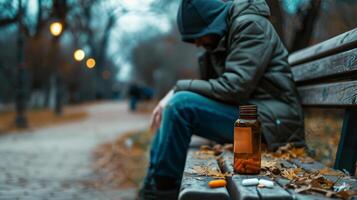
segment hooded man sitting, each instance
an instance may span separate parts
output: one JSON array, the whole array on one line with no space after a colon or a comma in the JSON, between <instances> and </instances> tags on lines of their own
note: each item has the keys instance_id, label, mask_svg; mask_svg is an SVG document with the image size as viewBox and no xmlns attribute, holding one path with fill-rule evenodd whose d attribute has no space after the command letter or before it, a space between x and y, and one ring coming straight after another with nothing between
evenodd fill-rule
<instances>
[{"instance_id":1,"label":"hooded man sitting","mask_svg":"<svg viewBox=\"0 0 357 200\"><path fill-rule=\"evenodd\" d=\"M262 123L263 142L267 143L268 149L274 149L289 142L298 145L304 144L303 116L297 93L287 59L288 53L269 20L270 11L268 6L264 0L239 0L226 2L219 0L183 0L180 5L177 18L177 22L183 41L204 47L207 51L199 58L201 80L179 80L176 85L160 102L153 112L152 121L152 127L156 134L152 144L150 155L150 164L143 187L140 192L140 199L176 199L184 168L187 151L189 147L191 136L195 134L220 143L233 143L234 122L238 117L238 106L244 104L255 104L258 108L258 115Z\"/></svg>"}]
</instances>

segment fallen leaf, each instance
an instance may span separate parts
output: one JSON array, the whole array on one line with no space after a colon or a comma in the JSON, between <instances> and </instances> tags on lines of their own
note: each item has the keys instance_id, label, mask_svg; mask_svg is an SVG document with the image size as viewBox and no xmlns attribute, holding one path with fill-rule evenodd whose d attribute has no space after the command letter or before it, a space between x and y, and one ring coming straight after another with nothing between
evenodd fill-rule
<instances>
[{"instance_id":1,"label":"fallen leaf","mask_svg":"<svg viewBox=\"0 0 357 200\"><path fill-rule=\"evenodd\" d=\"M346 191L342 191L335 193L336 196L343 199L344 200L348 200L352 198L353 196L357 195L357 191L348 190Z\"/></svg>"},{"instance_id":2,"label":"fallen leaf","mask_svg":"<svg viewBox=\"0 0 357 200\"><path fill-rule=\"evenodd\" d=\"M320 174L324 175L333 176L344 176L346 175L342 172L335 170L334 170L330 168L326 167L326 168L319 170L318 170Z\"/></svg>"},{"instance_id":3,"label":"fallen leaf","mask_svg":"<svg viewBox=\"0 0 357 200\"><path fill-rule=\"evenodd\" d=\"M193 172L198 174L200 175L207 176L215 178L224 178L232 175L229 173L222 173L219 169L207 166L194 166L193 168Z\"/></svg>"}]
</instances>

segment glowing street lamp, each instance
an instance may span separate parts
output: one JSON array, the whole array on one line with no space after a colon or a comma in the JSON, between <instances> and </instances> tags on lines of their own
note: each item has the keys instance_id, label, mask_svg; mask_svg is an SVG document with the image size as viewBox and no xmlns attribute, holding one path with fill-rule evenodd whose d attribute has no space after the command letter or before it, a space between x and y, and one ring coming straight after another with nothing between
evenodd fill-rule
<instances>
[{"instance_id":1,"label":"glowing street lamp","mask_svg":"<svg viewBox=\"0 0 357 200\"><path fill-rule=\"evenodd\" d=\"M85 52L81 49L77 49L74 53L74 55L73 55L75 60L78 61L82 61L83 60L85 56Z\"/></svg>"},{"instance_id":2,"label":"glowing street lamp","mask_svg":"<svg viewBox=\"0 0 357 200\"><path fill-rule=\"evenodd\" d=\"M50 31L53 36L58 36L62 33L63 27L63 25L59 22L54 22L50 24Z\"/></svg>"},{"instance_id":3,"label":"glowing street lamp","mask_svg":"<svg viewBox=\"0 0 357 200\"><path fill-rule=\"evenodd\" d=\"M94 58L89 58L88 60L87 58L86 64L87 68L91 69L95 67L96 63L96 62Z\"/></svg>"}]
</instances>

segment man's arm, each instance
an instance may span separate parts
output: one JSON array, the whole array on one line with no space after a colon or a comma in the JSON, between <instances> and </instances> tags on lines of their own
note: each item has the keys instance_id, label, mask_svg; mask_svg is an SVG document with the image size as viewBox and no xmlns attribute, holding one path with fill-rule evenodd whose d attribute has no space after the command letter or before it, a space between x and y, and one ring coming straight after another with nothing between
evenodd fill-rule
<instances>
[{"instance_id":1,"label":"man's arm","mask_svg":"<svg viewBox=\"0 0 357 200\"><path fill-rule=\"evenodd\" d=\"M178 81L175 88L175 92L183 90L187 90L195 92L220 101L231 103L242 103L248 100L251 94L254 90L260 79L263 75L270 61L273 47L270 42L269 38L267 38L264 31L257 22L251 21L246 21L238 24L235 30L228 54L225 63L225 72L218 78L206 80L182 80Z\"/></svg>"},{"instance_id":2,"label":"man's arm","mask_svg":"<svg viewBox=\"0 0 357 200\"><path fill-rule=\"evenodd\" d=\"M200 77L198 77L202 80L208 80L208 79L213 77L217 77L217 75L214 70L210 60L209 54L207 51L203 53L198 57L199 71L199 73Z\"/></svg>"}]
</instances>

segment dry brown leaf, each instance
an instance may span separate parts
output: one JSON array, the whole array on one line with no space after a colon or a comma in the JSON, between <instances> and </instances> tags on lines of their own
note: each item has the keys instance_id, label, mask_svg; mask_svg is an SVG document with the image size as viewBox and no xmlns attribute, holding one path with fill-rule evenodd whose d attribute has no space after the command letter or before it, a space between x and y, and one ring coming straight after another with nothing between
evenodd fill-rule
<instances>
[{"instance_id":1,"label":"dry brown leaf","mask_svg":"<svg viewBox=\"0 0 357 200\"><path fill-rule=\"evenodd\" d=\"M357 195L357 191L347 190L349 191L342 191L335 193L336 196L343 199L343 200L347 200L352 199L350 198L356 195Z\"/></svg>"},{"instance_id":2,"label":"dry brown leaf","mask_svg":"<svg viewBox=\"0 0 357 200\"><path fill-rule=\"evenodd\" d=\"M215 152L211 150L198 150L200 151L195 151L193 155L194 158L207 160L212 159L216 158L215 157Z\"/></svg>"},{"instance_id":3,"label":"dry brown leaf","mask_svg":"<svg viewBox=\"0 0 357 200\"><path fill-rule=\"evenodd\" d=\"M315 161L313 158L309 157L301 157L303 158L299 158L300 162L308 164L314 163Z\"/></svg>"},{"instance_id":4,"label":"dry brown leaf","mask_svg":"<svg viewBox=\"0 0 357 200\"><path fill-rule=\"evenodd\" d=\"M305 148L297 148L292 145L292 144L289 143L284 146L280 147L276 152L271 153L267 153L267 154L271 154L269 155L276 158L288 159L299 158L306 157L307 154L306 153Z\"/></svg>"},{"instance_id":5,"label":"dry brown leaf","mask_svg":"<svg viewBox=\"0 0 357 200\"><path fill-rule=\"evenodd\" d=\"M207 145L201 145L200 148L200 150L204 151L211 150L213 149L209 146Z\"/></svg>"},{"instance_id":6,"label":"dry brown leaf","mask_svg":"<svg viewBox=\"0 0 357 200\"><path fill-rule=\"evenodd\" d=\"M224 178L228 176L231 176L231 174L227 173L222 173L219 169L210 167L208 166L194 166L193 168L193 172L199 174L199 175L208 176L215 178Z\"/></svg>"},{"instance_id":7,"label":"dry brown leaf","mask_svg":"<svg viewBox=\"0 0 357 200\"><path fill-rule=\"evenodd\" d=\"M297 169L289 168L288 169L284 169L281 171L281 175L286 178L290 180L292 180L296 178L298 178L298 173L301 172L301 168L295 168Z\"/></svg>"},{"instance_id":8,"label":"dry brown leaf","mask_svg":"<svg viewBox=\"0 0 357 200\"><path fill-rule=\"evenodd\" d=\"M327 167L325 168L317 171L322 175L335 176L344 176L346 175L342 172L335 170L334 170L330 168Z\"/></svg>"},{"instance_id":9,"label":"dry brown leaf","mask_svg":"<svg viewBox=\"0 0 357 200\"><path fill-rule=\"evenodd\" d=\"M312 180L311 185L314 187L318 188L327 189L332 189L332 188L334 184L335 183L321 176L313 179Z\"/></svg>"},{"instance_id":10,"label":"dry brown leaf","mask_svg":"<svg viewBox=\"0 0 357 200\"><path fill-rule=\"evenodd\" d=\"M270 168L277 167L278 165L278 164L276 160L270 160L262 159L261 162L261 167L264 168Z\"/></svg>"}]
</instances>

